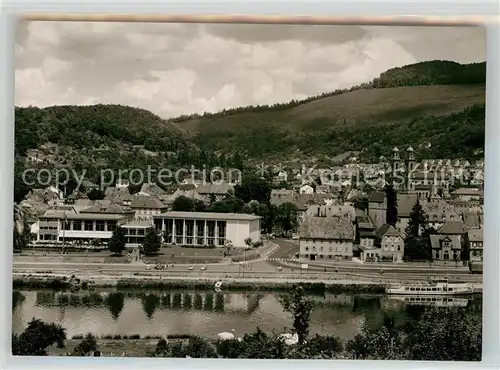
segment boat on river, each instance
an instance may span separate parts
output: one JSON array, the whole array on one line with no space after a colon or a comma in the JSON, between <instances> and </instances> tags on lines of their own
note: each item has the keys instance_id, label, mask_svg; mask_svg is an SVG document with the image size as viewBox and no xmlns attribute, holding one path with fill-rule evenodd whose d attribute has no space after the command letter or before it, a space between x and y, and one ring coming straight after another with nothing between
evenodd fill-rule
<instances>
[{"instance_id":1,"label":"boat on river","mask_svg":"<svg viewBox=\"0 0 500 370\"><path fill-rule=\"evenodd\" d=\"M425 295L393 295L388 297L391 300L396 300L401 301L408 305L430 306L441 307L465 307L468 305L469 299L461 297L447 296Z\"/></svg>"},{"instance_id":2,"label":"boat on river","mask_svg":"<svg viewBox=\"0 0 500 370\"><path fill-rule=\"evenodd\" d=\"M446 278L445 280L430 280L426 283L391 284L385 287L386 294L397 295L423 296L426 295L444 296L455 295L469 295L474 293L474 285L466 283L449 282Z\"/></svg>"}]
</instances>

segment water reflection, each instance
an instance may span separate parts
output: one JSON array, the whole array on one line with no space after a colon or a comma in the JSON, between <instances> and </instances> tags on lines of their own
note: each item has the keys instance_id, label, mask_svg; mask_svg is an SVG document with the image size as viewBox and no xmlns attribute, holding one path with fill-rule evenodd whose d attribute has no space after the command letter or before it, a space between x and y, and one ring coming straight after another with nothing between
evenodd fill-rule
<instances>
[{"instance_id":1,"label":"water reflection","mask_svg":"<svg viewBox=\"0 0 500 370\"><path fill-rule=\"evenodd\" d=\"M112 317L116 320L118 319L124 307L125 303L125 297L123 293L119 292L112 292L108 294L108 296L104 299L105 304L111 313Z\"/></svg>"},{"instance_id":2,"label":"water reflection","mask_svg":"<svg viewBox=\"0 0 500 370\"><path fill-rule=\"evenodd\" d=\"M293 318L284 312L277 295L257 293L231 293L176 291L166 292L151 291L147 292L105 290L90 292L56 292L45 290L41 291L15 291L13 295L13 330L18 333L33 316L46 321L59 323L65 327L69 336L90 331L100 335L113 334L128 335L137 333L141 335L192 334L211 337L222 331L230 331L235 328L237 335L255 331L257 325L266 331L281 331L285 327L291 328ZM387 315L397 325L411 319L418 319L425 306L419 302L407 302L403 299L393 299L387 296L371 295L328 294L324 296L310 296L314 303L314 308L311 314L311 334L337 335L346 340L351 339L360 329L364 323L371 327L378 327ZM467 300L466 308L473 314L481 315L482 297Z\"/></svg>"}]
</instances>

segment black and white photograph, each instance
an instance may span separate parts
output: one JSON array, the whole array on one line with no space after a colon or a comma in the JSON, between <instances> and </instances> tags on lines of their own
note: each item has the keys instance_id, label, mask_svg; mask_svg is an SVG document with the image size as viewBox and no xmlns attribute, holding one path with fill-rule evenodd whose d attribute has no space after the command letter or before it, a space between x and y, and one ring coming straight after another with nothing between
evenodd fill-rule
<instances>
[{"instance_id":1,"label":"black and white photograph","mask_svg":"<svg viewBox=\"0 0 500 370\"><path fill-rule=\"evenodd\" d=\"M12 354L16 356L72 356L175 358L482 361L483 251L496 245L483 245L486 53L486 30L477 26L277 24L267 23L172 23L20 20L16 26L15 69L14 205L13 240Z\"/></svg>"}]
</instances>

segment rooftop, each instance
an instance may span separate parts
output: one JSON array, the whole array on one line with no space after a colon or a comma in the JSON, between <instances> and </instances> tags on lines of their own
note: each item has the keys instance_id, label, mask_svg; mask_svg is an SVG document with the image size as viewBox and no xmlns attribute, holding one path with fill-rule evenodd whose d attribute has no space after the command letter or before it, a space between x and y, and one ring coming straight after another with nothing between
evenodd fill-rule
<instances>
[{"instance_id":1,"label":"rooftop","mask_svg":"<svg viewBox=\"0 0 500 370\"><path fill-rule=\"evenodd\" d=\"M71 211L51 210L47 210L44 215L39 218L61 219L74 220L106 220L113 221L113 220L117 221L123 219L125 215L114 214L92 213L76 213Z\"/></svg>"},{"instance_id":2,"label":"rooftop","mask_svg":"<svg viewBox=\"0 0 500 370\"><path fill-rule=\"evenodd\" d=\"M229 194L229 192L233 190L233 187L227 183L223 182L224 183L211 183L203 184L197 187L196 190L199 194L205 194L224 195Z\"/></svg>"},{"instance_id":3,"label":"rooftop","mask_svg":"<svg viewBox=\"0 0 500 370\"><path fill-rule=\"evenodd\" d=\"M354 240L354 230L350 220L342 217L334 216L332 217L307 217L303 222L300 228L300 237L308 239L349 240Z\"/></svg>"},{"instance_id":4,"label":"rooftop","mask_svg":"<svg viewBox=\"0 0 500 370\"><path fill-rule=\"evenodd\" d=\"M148 221L143 221L135 220L122 225L120 226L123 228L148 228L153 227L153 226L152 222Z\"/></svg>"},{"instance_id":5,"label":"rooftop","mask_svg":"<svg viewBox=\"0 0 500 370\"><path fill-rule=\"evenodd\" d=\"M447 221L442 227L437 230L439 234L459 235L467 233L467 229L462 221Z\"/></svg>"},{"instance_id":6,"label":"rooftop","mask_svg":"<svg viewBox=\"0 0 500 370\"><path fill-rule=\"evenodd\" d=\"M131 208L152 209L162 209L167 207L160 201L155 197L151 196L142 195L138 195L134 197L133 198L133 199L130 206Z\"/></svg>"},{"instance_id":7,"label":"rooftop","mask_svg":"<svg viewBox=\"0 0 500 370\"><path fill-rule=\"evenodd\" d=\"M259 219L262 217L255 215L245 214L225 213L203 212L191 212L171 211L162 213L162 214L158 216L153 216L156 218L160 217L163 218L175 218L194 219L217 220L235 220L250 221Z\"/></svg>"},{"instance_id":8,"label":"rooftop","mask_svg":"<svg viewBox=\"0 0 500 370\"><path fill-rule=\"evenodd\" d=\"M468 237L469 241L474 242L482 242L483 240L483 229L475 229L473 230L469 230L468 233Z\"/></svg>"},{"instance_id":9,"label":"rooftop","mask_svg":"<svg viewBox=\"0 0 500 370\"><path fill-rule=\"evenodd\" d=\"M447 241L449 241L452 249L461 249L461 243L458 235L430 235L430 240L432 249L441 249L442 247L442 242Z\"/></svg>"},{"instance_id":10,"label":"rooftop","mask_svg":"<svg viewBox=\"0 0 500 370\"><path fill-rule=\"evenodd\" d=\"M369 202L383 203L385 199L385 193L380 191L372 191L369 196L368 201Z\"/></svg>"}]
</instances>

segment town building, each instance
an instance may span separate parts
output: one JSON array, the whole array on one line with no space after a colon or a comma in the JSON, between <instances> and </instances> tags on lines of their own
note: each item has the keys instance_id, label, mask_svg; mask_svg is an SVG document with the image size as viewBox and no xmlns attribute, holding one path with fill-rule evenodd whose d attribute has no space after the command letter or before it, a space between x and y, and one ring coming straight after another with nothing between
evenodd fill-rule
<instances>
[{"instance_id":1,"label":"town building","mask_svg":"<svg viewBox=\"0 0 500 370\"><path fill-rule=\"evenodd\" d=\"M253 243L261 242L261 228L260 223L261 217L255 215L226 213L194 212L181 212L171 211L154 216L154 224L156 229L162 231L165 243L186 246L210 246L222 247L228 243L237 248L243 248L247 246L246 241L249 237Z\"/></svg>"},{"instance_id":2,"label":"town building","mask_svg":"<svg viewBox=\"0 0 500 370\"><path fill-rule=\"evenodd\" d=\"M111 238L112 234L116 227L123 224L132 219L134 213L79 212L58 210L47 210L43 216L39 217L36 244L59 244L63 243L72 244L90 244L96 241L101 244L106 242Z\"/></svg>"},{"instance_id":3,"label":"town building","mask_svg":"<svg viewBox=\"0 0 500 370\"><path fill-rule=\"evenodd\" d=\"M418 199L415 194L406 194L398 194L397 197L398 217L395 228L397 232L405 233L409 223L410 219L410 215Z\"/></svg>"},{"instance_id":4,"label":"town building","mask_svg":"<svg viewBox=\"0 0 500 370\"><path fill-rule=\"evenodd\" d=\"M375 244L375 228L369 216L364 215L362 216L357 216L355 220L356 222L356 241L360 247L369 248L373 248Z\"/></svg>"},{"instance_id":5,"label":"town building","mask_svg":"<svg viewBox=\"0 0 500 370\"><path fill-rule=\"evenodd\" d=\"M307 184L305 184L299 188L299 193L302 194L312 194L314 193L314 189L311 185Z\"/></svg>"},{"instance_id":6,"label":"town building","mask_svg":"<svg viewBox=\"0 0 500 370\"><path fill-rule=\"evenodd\" d=\"M135 213L135 219L139 221L144 221L151 220L155 216L167 211L167 207L160 201L154 197L150 196L138 195L133 198L130 207Z\"/></svg>"},{"instance_id":7,"label":"town building","mask_svg":"<svg viewBox=\"0 0 500 370\"><path fill-rule=\"evenodd\" d=\"M131 221L121 225L123 231L125 236L126 245L124 246L127 248L139 248L144 244L144 240L147 233L149 229L153 228L153 224L152 219L145 221L137 220Z\"/></svg>"},{"instance_id":8,"label":"town building","mask_svg":"<svg viewBox=\"0 0 500 370\"><path fill-rule=\"evenodd\" d=\"M430 240L432 251L432 259L437 262L444 261L461 261L462 243L459 236L451 234L449 235L444 234L442 235L437 234L435 235L430 235Z\"/></svg>"},{"instance_id":9,"label":"town building","mask_svg":"<svg viewBox=\"0 0 500 370\"><path fill-rule=\"evenodd\" d=\"M281 189L273 189L272 191L271 189L270 200L271 204L278 206L284 203L291 202L292 202L292 204L295 199L296 198L295 193L293 190Z\"/></svg>"},{"instance_id":10,"label":"town building","mask_svg":"<svg viewBox=\"0 0 500 370\"><path fill-rule=\"evenodd\" d=\"M461 221L460 215L456 212L454 207L446 202L442 200L438 201L432 202L425 201L421 202L422 208L425 213L427 222L427 226L431 227L436 230L442 227L445 223L450 222Z\"/></svg>"},{"instance_id":11,"label":"town building","mask_svg":"<svg viewBox=\"0 0 500 370\"><path fill-rule=\"evenodd\" d=\"M299 252L301 257L311 260L351 260L353 255L354 229L350 219L345 217L333 216L331 217L306 217L300 228L299 235Z\"/></svg>"},{"instance_id":12,"label":"town building","mask_svg":"<svg viewBox=\"0 0 500 370\"><path fill-rule=\"evenodd\" d=\"M207 183L199 185L195 190L199 194L204 197L205 202L219 201L224 199L228 197L233 194L234 188L233 186L225 182L221 182L219 183Z\"/></svg>"},{"instance_id":13,"label":"town building","mask_svg":"<svg viewBox=\"0 0 500 370\"><path fill-rule=\"evenodd\" d=\"M466 238L466 242L468 246L469 254L469 260L472 262L483 262L483 229L473 229L468 231Z\"/></svg>"},{"instance_id":14,"label":"town building","mask_svg":"<svg viewBox=\"0 0 500 370\"><path fill-rule=\"evenodd\" d=\"M399 232L391 225L385 224L376 231L376 245L380 247L380 261L403 262L404 250L404 233Z\"/></svg>"},{"instance_id":15,"label":"town building","mask_svg":"<svg viewBox=\"0 0 500 370\"><path fill-rule=\"evenodd\" d=\"M455 190L450 194L453 199L456 199L467 202L474 201L478 202L482 202L484 198L484 193L482 189L476 188L459 188Z\"/></svg>"},{"instance_id":16,"label":"town building","mask_svg":"<svg viewBox=\"0 0 500 370\"><path fill-rule=\"evenodd\" d=\"M437 234L455 236L461 241L459 242L463 242L466 234L467 234L468 230L467 229L462 221L448 221L441 227L437 230Z\"/></svg>"},{"instance_id":17,"label":"town building","mask_svg":"<svg viewBox=\"0 0 500 370\"><path fill-rule=\"evenodd\" d=\"M387 206L386 193L379 191L372 191L368 199L368 214L376 227L378 228L382 226L386 221Z\"/></svg>"}]
</instances>

